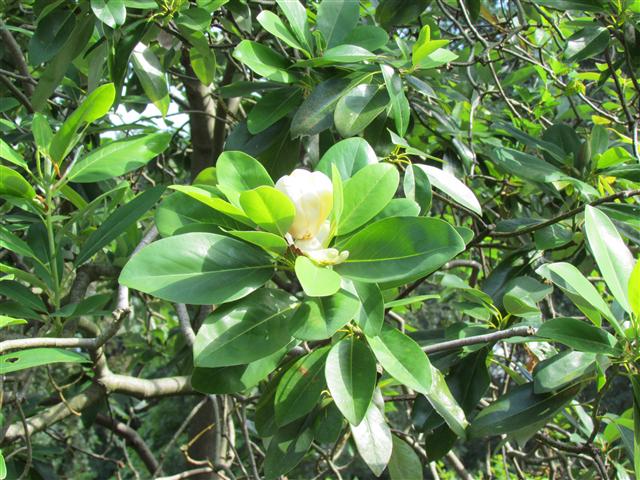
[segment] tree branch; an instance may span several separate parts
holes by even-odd
[[[527,326],[522,326],[491,333],[469,337],[428,345],[422,348],[423,351],[428,354],[439,352],[482,343],[488,343],[507,338],[518,336],[530,336],[535,335],[536,331],[533,327]]]

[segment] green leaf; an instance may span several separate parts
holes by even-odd
[[[287,71],[290,65],[287,59],[272,49],[262,44],[248,40],[242,40],[236,47],[233,52],[233,57],[241,62],[254,72],[270,80],[285,83],[292,83],[297,79],[294,74]]]
[[[446,382],[443,374],[436,368],[431,364],[431,387],[426,396],[429,402],[435,410],[445,421],[448,426],[460,437],[464,438],[468,423],[464,412],[452,394]]]
[[[272,233],[259,231],[244,231],[233,230],[226,232],[231,235],[258,246],[266,250],[280,255],[284,255],[288,249],[288,245],[285,239]]]
[[[273,271],[273,265],[267,253],[241,241],[215,234],[194,232],[167,238],[152,243],[133,256],[125,266],[119,278],[119,283],[166,300],[181,303],[198,305],[217,304],[242,298],[258,288],[271,278]]]
[[[359,454],[375,476],[380,476],[389,462],[392,455],[393,444],[392,439],[391,430],[384,417],[384,402],[379,391],[376,391],[374,398],[370,403],[363,419],[358,425],[349,424]]]
[[[281,426],[289,423],[309,413],[316,405],[320,399],[321,393],[326,387],[324,376],[325,361],[330,347],[326,346],[315,350],[297,360],[282,376],[278,384],[275,397],[275,411],[276,423]]]
[[[3,328],[10,326],[17,325],[25,324],[29,323],[26,320],[22,319],[15,318],[3,315],[0,315],[0,329]]]
[[[585,210],[585,232],[590,249],[609,289],[617,301],[625,311],[631,313],[627,289],[634,263],[633,257],[610,219],[599,209],[586,205]]]
[[[423,470],[422,463],[413,448],[397,436],[393,435],[392,440],[393,447],[391,456],[388,463],[388,469],[391,480],[423,480]]]
[[[343,263],[335,267],[336,271],[346,277],[360,281],[372,283],[385,282],[402,282],[422,277],[434,271],[466,248],[464,242],[453,227],[444,221],[435,218],[413,217],[393,217],[378,221],[366,227],[348,239],[340,248],[350,252],[349,258]],[[389,242],[390,235],[394,238],[394,242]]]
[[[605,9],[604,4],[599,2],[598,0],[536,0],[536,4],[558,10],[562,11],[571,10],[575,10],[581,12],[599,12]]]
[[[256,18],[259,24],[267,31],[291,47],[304,51],[308,54],[309,53],[296,38],[292,32],[287,27],[281,19],[274,13],[268,10],[263,10]]]
[[[19,255],[28,257],[40,261],[35,253],[29,245],[29,244],[17,236],[11,231],[2,225],[0,225],[0,248],[4,248]]]
[[[419,205],[421,214],[426,214],[430,209],[432,201],[432,194],[431,183],[426,172],[417,166],[412,164],[406,168],[403,180],[403,189],[405,197],[410,200],[414,201]]]
[[[620,353],[615,337],[607,332],[603,329],[595,327],[581,320],[574,318],[558,317],[546,321],[537,329],[536,336],[561,343],[581,352],[586,352],[616,355]]]
[[[91,183],[126,174],[145,165],[168,147],[172,137],[171,133],[155,133],[130,137],[109,143],[94,150],[74,164],[67,176],[68,180],[77,183]]]
[[[229,201],[235,205],[238,205],[240,193],[246,190],[250,190],[262,186],[274,186],[273,181],[264,167],[261,163],[251,156],[243,152],[237,151],[226,151],[221,154],[216,163],[218,181]]]
[[[480,412],[469,427],[468,432],[470,438],[477,438],[511,433],[539,422],[543,422],[551,419],[569,403],[579,392],[580,387],[576,385],[557,392],[546,394],[534,394],[533,381],[513,388],[506,394],[500,397],[492,404]]]
[[[191,66],[193,70],[200,82],[207,86],[211,84],[215,80],[216,60],[215,54],[209,49],[207,44],[207,48],[193,47],[189,50],[189,58]]]
[[[29,171],[28,165],[19,153],[10,146],[4,140],[0,139],[0,158],[4,159],[15,165],[16,165],[28,171]]]
[[[80,55],[87,45],[90,39],[94,29],[95,17],[89,12],[85,12],[76,17],[75,27],[53,59],[49,62],[40,76],[38,82],[31,99],[34,110],[39,111],[43,110],[46,106],[46,102],[63,80],[73,60]]]
[[[283,291],[263,288],[240,300],[217,308],[213,313],[206,318],[196,336],[194,347],[194,364],[198,367],[212,368],[246,364],[274,354],[290,342],[291,338],[289,323],[297,304],[296,300]]]
[[[36,195],[35,191],[29,183],[21,174],[10,168],[2,165],[0,165],[0,196],[8,196],[22,198],[28,200],[33,199]]]
[[[640,319],[640,260],[635,262],[635,266],[629,278],[628,289],[628,295],[631,311],[635,314],[638,319]]]
[[[534,393],[538,394],[552,392],[573,384],[579,381],[584,377],[595,372],[596,368],[596,354],[567,350],[561,353],[545,360],[536,365],[533,373],[534,383]]]
[[[553,291],[552,287],[545,285],[530,277],[526,276],[511,279],[505,286],[503,300],[503,304],[508,313],[513,315],[525,317],[532,314],[539,314],[540,312],[537,303],[541,301]]]
[[[58,164],[64,159],[73,148],[79,140],[81,136],[78,132],[82,128],[105,115],[110,109],[115,99],[115,88],[113,83],[108,83],[97,88],[91,92],[78,108],[68,117],[60,128],[53,137],[51,141],[50,150],[51,159]]]
[[[384,324],[379,335],[374,337],[366,337],[377,359],[385,370],[400,383],[420,393],[427,395],[431,387],[431,368],[430,363],[426,355],[415,341],[398,330]]]
[[[27,307],[40,312],[47,312],[47,308],[40,297],[32,292],[31,289],[16,281],[10,280],[2,280],[0,283],[0,294],[15,301],[20,304]]]
[[[567,62],[578,62],[596,56],[608,47],[610,36],[609,32],[605,27],[599,26],[590,26],[580,30],[572,35],[567,40],[567,45],[564,52]]]
[[[335,165],[339,172],[342,180],[346,181],[361,169],[370,164],[378,163],[378,159],[373,149],[365,139],[356,137],[342,140],[332,145],[324,154],[317,165],[316,170],[324,173],[331,178],[332,174],[332,165]]]
[[[353,425],[358,425],[364,418],[370,406],[376,384],[376,363],[375,358],[365,342],[352,335],[335,344],[331,349],[326,360],[325,377],[330,392],[336,405],[346,419]]]
[[[203,393],[214,394],[223,394],[238,393],[246,391],[252,388],[274,371],[288,350],[287,346],[273,354],[250,363],[246,365],[238,365],[214,368],[194,367],[191,376],[191,384],[195,390]]]
[[[537,274],[550,280],[565,292],[565,293],[578,307],[596,326],[600,326],[600,315],[602,314],[616,330],[618,333],[622,334],[622,330],[613,314],[598,292],[595,288],[574,265],[563,262],[541,265],[536,271]]]
[[[291,29],[302,46],[309,52],[311,52],[311,39],[306,10],[304,6],[297,0],[276,0],[277,5],[281,9],[290,25]]]
[[[387,163],[370,164],[361,169],[351,178],[345,182],[343,190],[344,202],[343,211],[337,231],[338,235],[344,235],[350,233],[370,220],[384,208],[394,196],[399,183],[399,175],[395,166]]]
[[[0,369],[3,375],[17,371],[44,365],[55,363],[90,363],[90,360],[85,356],[76,352],[57,348],[34,348],[11,353],[0,355]]]
[[[313,297],[326,297],[334,294],[340,289],[341,281],[340,275],[328,267],[322,267],[315,264],[308,258],[304,256],[297,256],[295,263],[295,273],[306,295]]]
[[[169,92],[166,75],[160,61],[151,48],[142,43],[138,43],[132,52],[131,57],[133,69],[146,95],[158,109],[161,113],[163,117],[167,114],[170,102]]]
[[[290,134],[292,138],[304,135],[315,135],[329,128],[333,125],[333,109],[345,90],[350,84],[349,80],[341,77],[336,77],[324,81],[317,85],[297,110],[292,120]]]
[[[336,166],[332,163],[331,168],[331,174],[333,193],[333,206],[331,212],[331,226],[334,230],[340,222],[340,220],[344,207],[344,200],[343,183],[341,175]]]
[[[102,22],[112,28],[116,28],[116,27],[124,24],[126,20],[126,8],[124,0],[91,0],[91,7],[96,17]]]
[[[261,228],[268,232],[284,236],[293,223],[296,212],[295,207],[287,195],[272,187],[268,186],[261,186],[254,189],[245,191],[240,194],[239,200],[242,207],[247,216]]]
[[[208,9],[193,7],[188,8],[188,9],[181,11],[176,21],[177,24],[181,26],[196,32],[207,31],[209,28],[211,23],[212,17]]]
[[[257,134],[266,129],[288,114],[299,105],[302,99],[302,90],[298,88],[286,88],[271,91],[265,94],[252,109],[247,118],[247,127],[250,133]]]
[[[423,69],[429,69],[436,68],[449,63],[457,59],[458,55],[451,51],[447,49],[441,48],[437,48],[436,50],[429,54],[418,64],[416,68]]]
[[[379,85],[371,84],[360,84],[352,89],[338,100],[334,113],[334,122],[337,130],[344,137],[354,136],[363,130],[381,113],[385,110],[389,102],[389,97],[385,89],[381,89]]]
[[[241,209],[224,200],[217,195],[216,192],[200,187],[180,185],[172,185],[170,188],[187,195],[192,198],[204,204],[218,212],[227,216],[245,225],[252,226],[254,225]]]
[[[359,2],[356,0],[323,0],[319,5],[316,20],[317,29],[322,33],[327,48],[331,48],[342,43],[343,41],[356,26],[359,18]]]
[[[420,31],[418,39],[412,47],[412,64],[414,69],[421,68],[422,64],[427,64],[430,55],[442,47],[446,46],[450,42],[447,40],[431,40],[430,31],[430,26],[425,24]]]
[[[209,224],[218,225],[227,228],[241,228],[242,224],[225,215],[222,214],[190,196],[180,192],[175,192],[164,199],[157,208],[155,214],[155,222],[160,234],[164,237],[174,235],[176,231],[186,226],[200,224]],[[250,232],[253,233],[267,233],[265,232]]]
[[[482,210],[479,202],[474,193],[461,181],[451,174],[435,167],[418,164],[414,166],[422,170],[428,177],[431,185],[447,194],[455,201],[461,205],[482,216]]]
[[[359,46],[372,52],[385,46],[389,40],[389,37],[385,30],[377,26],[371,25],[358,25],[353,29],[352,29],[342,43]]]
[[[634,453],[634,469],[636,477],[640,477],[640,376],[636,374],[630,377],[632,387],[633,397],[633,409],[634,431],[633,451]]]
[[[351,292],[341,288],[337,293],[326,297],[308,299],[301,304],[296,311],[291,323],[291,330],[294,337],[302,340],[311,341],[322,340],[330,338],[341,328],[354,318],[360,307],[359,299]]]
[[[311,445],[313,438],[314,414],[283,427],[277,430],[271,439],[268,446],[264,463],[265,480],[274,480],[285,474],[291,470],[303,459]]]
[[[402,81],[397,72],[390,66],[382,64],[380,65],[388,94],[391,100],[392,111],[392,115],[394,119],[396,130],[400,136],[404,136],[408,128],[410,117],[410,110],[409,103],[404,93]]]
[[[378,335],[382,327],[384,320],[384,312],[385,306],[383,296],[377,284],[371,283],[353,282],[357,294],[361,303],[358,314],[356,316],[356,321],[366,336],[370,337],[374,337]]]
[[[113,211],[105,221],[90,235],[81,248],[75,261],[75,265],[78,266],[88,260],[103,247],[107,245],[114,240],[133,224],[145,213],[156,204],[165,189],[165,186],[157,186],[141,193],[132,200],[126,204]]]

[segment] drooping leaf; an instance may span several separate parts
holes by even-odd
[[[76,352],[59,348],[33,348],[5,354],[0,356],[0,370],[4,374],[44,365],[55,363],[89,363],[90,361],[86,356]]]
[[[166,75],[158,58],[151,48],[142,43],[138,43],[133,50],[131,58],[133,69],[146,95],[158,109],[164,117],[167,114],[170,102],[169,91]]]
[[[374,398],[370,403],[363,420],[358,425],[349,424],[359,454],[375,476],[380,476],[389,462],[392,455],[393,445],[391,430],[384,417],[384,402],[378,389],[375,393]]]
[[[389,460],[388,467],[389,473],[391,480],[405,480],[409,479],[416,480],[423,480],[423,470],[422,463],[420,459],[413,448],[404,441],[395,435],[392,435],[392,442],[393,446],[391,456]]]
[[[431,387],[428,393],[425,395],[434,409],[445,421],[449,427],[460,437],[464,438],[468,422],[464,412],[452,394],[445,380],[444,376],[438,369],[431,365]]]

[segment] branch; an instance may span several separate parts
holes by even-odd
[[[13,60],[21,74],[27,79],[23,83],[24,89],[28,96],[31,96],[34,90],[33,84],[31,83],[33,80],[21,49],[19,45],[11,33],[7,28],[4,22],[0,18],[0,36],[9,54],[8,57]],[[33,108],[29,111],[33,112]]]
[[[429,354],[482,343],[488,343],[507,338],[518,336],[530,336],[535,335],[536,331],[533,327],[527,326],[521,326],[492,333],[480,335],[458,339],[425,346],[421,349],[426,353]]]
[[[185,304],[175,304],[176,311],[179,319],[180,328],[183,334],[188,345],[192,347],[195,341],[195,333],[192,327],[190,318]]]
[[[158,463],[151,451],[137,431],[127,425],[99,412],[95,419],[96,423],[110,430],[125,440],[127,444],[131,446],[136,452],[145,465],[148,471],[153,474],[158,467]]]

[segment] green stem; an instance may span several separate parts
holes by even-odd
[[[49,250],[50,252],[50,270],[53,281],[53,303],[57,311],[60,307],[60,283],[57,260],[57,253],[52,219],[54,211],[54,204],[52,195],[53,191],[50,184],[47,188],[46,197],[46,209],[45,224],[47,232]]]

